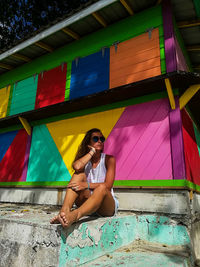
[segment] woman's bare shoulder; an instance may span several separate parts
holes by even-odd
[[[107,154],[106,153],[105,158],[106,163],[113,162],[111,163],[115,163],[115,157],[112,155]]]

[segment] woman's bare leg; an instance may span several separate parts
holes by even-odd
[[[73,222],[77,221],[82,217],[93,213],[96,211],[102,215],[105,216],[111,216],[114,214],[115,208],[115,202],[110,191],[108,190],[107,190],[106,186],[101,184],[96,188],[91,196],[77,209],[73,211],[68,213],[64,216],[62,217],[64,222],[64,227],[69,227]]]
[[[62,218],[64,215],[70,212],[73,205],[76,200],[80,195],[82,200],[83,196],[81,196],[83,192],[84,191],[79,191],[77,192],[71,189],[72,188],[67,188],[63,204],[61,209],[58,215],[51,219],[50,223],[52,224],[57,223],[61,223],[63,226],[64,222]],[[73,174],[71,181],[86,181],[86,177],[85,173],[81,173],[77,174]]]

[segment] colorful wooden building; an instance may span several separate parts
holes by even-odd
[[[173,11],[169,1],[144,1],[138,12],[134,12],[135,1],[109,1],[96,2],[64,21],[59,23],[12,49],[1,54],[0,97],[0,188],[31,187],[43,187],[60,188],[65,187],[73,174],[72,163],[77,149],[86,131],[94,127],[100,128],[106,137],[105,152],[116,156],[117,164],[115,187],[138,188],[184,188],[200,192],[200,93],[200,75],[192,69],[191,61],[180,33],[180,28],[173,16]],[[199,17],[198,1],[193,1],[197,11],[195,16]]]

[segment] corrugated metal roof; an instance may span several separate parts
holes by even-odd
[[[77,38],[85,36],[93,32],[97,31],[105,26],[94,17],[94,12],[98,11],[98,14],[106,25],[110,25],[130,15],[128,11],[119,0],[102,0],[98,1],[90,1],[87,7],[83,6],[72,14],[63,20],[58,22],[52,22],[52,27],[50,24],[36,33],[32,33],[32,37],[25,41],[23,41],[19,44],[26,44],[19,51],[12,49],[12,51],[7,50],[6,54],[2,52],[0,55],[0,69],[0,74],[4,73],[12,68],[15,68],[27,62],[26,60],[14,57],[14,53],[27,57],[32,60],[72,42]],[[192,26],[185,28],[180,28],[184,43],[187,49],[193,66],[196,71],[200,72],[200,30],[200,26]],[[192,0],[171,0],[172,6],[177,23],[183,21],[187,21],[186,24],[191,20],[197,20],[197,12],[195,11],[195,7]],[[157,4],[162,1],[154,0],[126,0],[134,14]],[[45,35],[47,30],[60,25],[64,25],[64,21],[69,21],[67,28],[77,35],[73,37],[63,31],[62,27],[58,27],[56,31],[52,31],[52,34]],[[36,43],[32,43],[31,39],[38,37],[38,40],[34,39]],[[37,41],[42,42],[42,44],[38,44]],[[1,56],[6,56],[2,59]],[[17,44],[16,49],[19,48]]]

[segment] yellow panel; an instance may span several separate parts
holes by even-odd
[[[76,154],[78,148],[86,132],[92,128],[98,128],[102,131],[103,135],[107,138],[108,136],[124,110],[124,108],[119,108],[113,110],[101,112],[64,120],[56,122],[50,123],[46,125],[65,163],[69,172],[72,176],[73,172],[72,166],[71,166]]]
[[[2,118],[6,117],[7,109],[9,98],[10,90],[10,86],[0,89],[0,118]]]

